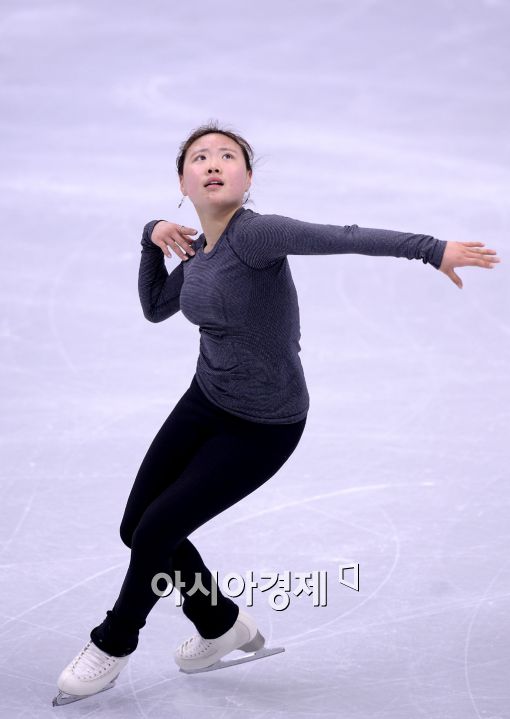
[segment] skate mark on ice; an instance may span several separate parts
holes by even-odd
[[[487,586],[481,597],[479,597],[475,606],[467,629],[464,651],[464,672],[467,691],[470,700],[478,719],[484,719],[480,713],[473,693],[469,676],[469,669],[468,656],[473,627],[477,616],[482,605],[488,598],[488,594],[493,585],[508,564],[508,560],[494,576],[491,581]]]
[[[311,502],[338,496],[368,492],[388,489],[392,490],[399,487],[410,487],[414,488],[422,486],[431,486],[431,482],[423,482],[419,483],[390,483],[347,487],[330,492],[312,495],[302,498],[282,503],[278,505],[265,508],[242,516],[225,523],[218,527],[209,528],[203,531],[197,530],[197,541],[209,535],[232,526],[242,523],[289,508],[301,506]]]
[[[62,280],[64,276],[71,276],[69,269],[72,264],[76,262],[83,253],[83,249],[81,245],[77,243],[73,252],[69,254],[64,262],[60,263],[60,271],[54,274],[52,278],[47,305],[47,313],[51,332],[55,340],[56,347],[59,351],[68,367],[80,380],[81,386],[85,386],[92,387],[92,381],[86,381],[80,368],[73,361],[69,353],[64,344],[62,335],[57,326],[55,307],[61,305],[56,302],[56,298],[57,292],[60,288],[64,284]],[[96,238],[100,239],[101,232],[107,232],[106,222],[103,222],[103,226],[95,228],[96,232],[95,234]],[[90,232],[86,240],[89,242],[95,238]]]
[[[393,532],[390,538],[395,544],[395,552],[392,564],[384,578],[372,592],[355,607],[345,611],[334,619],[301,633],[280,639],[282,644],[294,646],[308,640],[304,638],[322,632],[325,628],[336,624],[342,619],[355,611],[359,610],[362,606],[375,597],[390,579],[396,567],[400,557],[400,542],[395,525],[387,513],[381,509],[391,527]],[[300,506],[319,499],[377,489],[393,489],[399,486],[412,486],[408,483],[369,485],[362,487],[349,487],[333,492],[310,496],[306,498],[281,504],[275,507],[266,508],[240,518],[235,519],[221,527],[222,531],[227,527],[294,506]],[[207,532],[201,533],[200,539],[205,535],[220,530],[215,528]],[[419,484],[429,486],[429,482]]]
[[[28,499],[24,505],[17,522],[7,539],[2,543],[2,547],[0,551],[0,556],[4,555],[9,548],[14,539],[19,532],[31,510],[41,482],[41,478],[36,478],[32,490]]]
[[[36,622],[32,622],[25,619],[20,619],[15,621],[17,621],[21,624],[41,630],[40,634],[41,633],[51,632],[58,635],[75,640],[77,635],[56,628],[40,624]],[[20,639],[20,635],[16,633],[12,638],[12,641],[19,643]],[[10,620],[13,618],[8,616],[4,615],[3,616],[4,619]],[[4,638],[4,644],[8,644],[9,640]]]
[[[385,510],[381,510],[386,517],[389,525],[393,528],[393,532],[390,538],[395,544],[395,550],[393,562],[386,575],[373,591],[358,604],[350,609],[345,611],[331,620],[323,623],[308,630],[297,634],[282,638],[281,643],[290,646],[296,646],[307,641],[309,636],[319,633],[322,634],[325,628],[334,626],[341,620],[358,610],[377,595],[383,587],[387,584],[395,570],[400,557],[400,541],[394,524],[390,517]],[[343,629],[337,632],[328,631],[328,637],[335,636],[342,633]]]
[[[53,595],[42,601],[35,604],[16,615],[12,617],[7,621],[0,625],[0,632],[6,627],[28,614],[32,611],[51,602],[72,591],[77,588],[82,586],[93,580],[110,572],[111,571],[125,566],[125,562],[121,562],[95,573]]]
[[[138,697],[137,692],[134,686],[132,671],[132,664],[131,662],[126,665],[127,672],[128,682],[131,694],[138,710],[139,710],[140,714],[144,719],[148,719],[148,715],[144,711],[141,705]]]

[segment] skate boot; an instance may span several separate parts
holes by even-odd
[[[82,650],[61,673],[57,682],[59,693],[53,700],[53,706],[65,704],[79,700],[106,690],[113,687],[118,676],[129,660],[129,656],[118,657],[108,654],[96,646],[93,642],[89,641]]]
[[[177,649],[174,654],[174,658],[181,671],[185,673],[193,673],[214,670],[251,661],[283,651],[285,648],[264,648],[265,640],[259,631],[253,619],[243,611],[239,610],[239,614],[234,626],[218,638],[206,639],[197,634],[184,641]],[[222,662],[222,657],[231,652],[238,649],[244,652],[253,653],[247,657],[242,657]]]

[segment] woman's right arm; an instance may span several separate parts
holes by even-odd
[[[180,292],[183,281],[183,266],[184,260],[169,274],[166,268],[164,260],[164,253],[161,247],[152,242],[151,238],[154,227],[161,220],[153,220],[145,225],[141,242],[142,247],[138,281],[138,290],[143,313],[146,319],[155,323],[163,321],[180,310]]]

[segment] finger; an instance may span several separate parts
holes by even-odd
[[[489,267],[493,268],[495,264],[500,262],[502,260],[496,256],[494,256],[488,255],[483,257],[486,263]]]
[[[464,245],[465,246],[484,246],[484,243],[480,242],[461,242],[460,244]]]
[[[198,231],[192,228],[181,226],[178,230],[181,236],[183,237],[190,242],[191,241],[193,241],[193,239],[190,240],[188,236],[196,234]]]
[[[172,256],[169,250],[169,245],[176,255],[183,259],[188,259],[188,257],[176,241],[173,238],[168,240],[162,240],[155,243],[162,249],[166,257],[170,257]]]
[[[468,265],[475,266],[479,266],[485,268],[494,268],[494,262],[500,261],[498,260],[493,260],[492,258],[488,258],[488,260],[471,260]]]
[[[182,247],[183,250],[187,251],[191,254],[196,254],[193,245],[194,239],[190,239],[184,236],[180,236],[173,239]]]
[[[162,249],[162,250],[166,257],[171,257],[171,254],[168,249],[167,244],[163,241],[162,240],[154,243],[155,244]]]
[[[461,278],[452,270],[450,270],[447,274],[448,277],[461,289],[463,288],[463,284]]]
[[[487,254],[490,255],[496,255],[497,251],[496,250],[488,249],[471,249],[466,252],[471,253],[478,255],[482,254],[483,255]]]
[[[171,239],[173,251],[183,260],[188,260],[189,258],[186,253],[186,249],[190,255],[194,255],[196,253],[191,246],[186,244],[182,237],[181,237]]]
[[[467,264],[474,266],[480,266],[486,268],[493,268],[495,263],[499,263],[500,259],[496,255],[489,254],[497,251],[491,250],[486,251],[478,250],[472,250],[467,252],[466,251],[466,256]]]
[[[496,263],[500,262],[500,259],[498,258],[488,256],[482,258],[478,255],[476,260],[474,255],[467,255],[466,260],[460,263],[454,263],[458,266],[478,266],[484,268],[494,268]]]
[[[191,239],[186,235],[195,234],[198,232],[196,229],[183,226],[180,226],[179,231],[181,234],[177,239],[180,243],[184,238],[188,242],[188,246],[182,246],[188,251],[190,255],[194,255],[196,253],[192,247],[192,241],[193,243],[195,238]]]

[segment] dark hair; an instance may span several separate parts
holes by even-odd
[[[253,150],[248,142],[242,136],[235,132],[225,128],[221,128],[217,120],[210,120],[207,124],[201,126],[193,130],[186,140],[180,145],[176,163],[178,175],[182,178],[185,158],[187,152],[192,143],[200,137],[206,134],[213,133],[223,134],[231,139],[241,147],[245,161],[247,171],[252,171],[252,166],[254,155]]]

